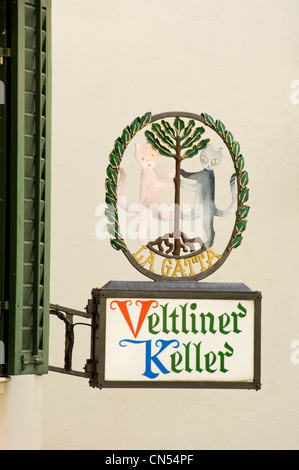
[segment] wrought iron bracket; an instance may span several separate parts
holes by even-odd
[[[74,322],[74,318],[76,316],[87,319],[92,319],[92,313],[88,305],[85,312],[80,311],[54,304],[50,304],[50,314],[55,315],[65,323],[65,338],[64,361],[64,367],[58,367],[49,365],[49,371],[57,372],[80,377],[92,379],[95,368],[93,364],[93,358],[87,359],[83,371],[73,370],[72,367],[72,361],[73,349],[75,342],[75,334],[74,330],[75,326],[88,326],[93,330],[95,326],[92,321],[92,324],[81,322]],[[91,334],[91,338],[93,338],[93,334]],[[91,353],[93,349],[91,345]]]

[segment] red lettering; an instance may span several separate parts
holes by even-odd
[[[158,307],[158,302],[154,300],[136,300],[135,303],[137,305],[141,305],[141,307],[137,325],[135,332],[127,305],[132,305],[132,300],[126,300],[122,301],[118,300],[113,300],[110,305],[110,308],[114,310],[118,307],[111,306],[116,303],[124,317],[129,327],[135,338],[137,337],[145,319],[149,310],[151,306]]]

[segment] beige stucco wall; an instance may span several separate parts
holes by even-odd
[[[0,381],[0,450],[38,450],[42,449],[43,397],[44,382],[43,377],[37,376],[27,376],[25,377],[12,377],[9,382],[5,383],[2,378]]]
[[[157,112],[179,110],[197,113],[206,112],[222,120],[240,141],[250,179],[250,217],[243,243],[208,281],[242,282],[263,292],[262,341],[262,391],[180,390],[100,390],[90,388],[86,380],[52,373],[43,378],[42,445],[44,449],[257,449],[298,448],[299,422],[298,398],[299,366],[291,362],[291,343],[299,337],[298,288],[298,135],[299,107],[291,96],[291,83],[299,77],[298,38],[299,5],[297,0],[252,0],[248,1],[158,0],[53,0],[53,154],[52,177],[52,250],[51,302],[83,310],[92,289],[114,279],[145,280],[120,253],[114,251],[107,240],[99,240],[95,235],[96,207],[104,201],[105,170],[114,140],[132,119],[148,111]],[[54,324],[51,331],[51,362],[59,363],[63,345],[62,326]],[[78,362],[84,362],[89,355],[88,334],[77,331]]]

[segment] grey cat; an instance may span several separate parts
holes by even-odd
[[[215,204],[215,182],[214,169],[222,162],[222,149],[215,150],[210,144],[200,153],[200,160],[204,169],[200,171],[191,173],[181,170],[181,175],[188,179],[196,180],[196,184],[191,184],[181,179],[181,187],[188,190],[195,192],[195,207],[190,213],[186,214],[181,213],[181,217],[187,220],[192,220],[196,218],[201,218],[202,223],[208,240],[204,244],[207,249],[213,245],[215,236],[214,225],[214,216],[224,217],[232,213],[237,207],[237,197],[236,174],[232,174],[230,181],[230,187],[232,195],[232,200],[230,206],[225,210],[219,210]]]

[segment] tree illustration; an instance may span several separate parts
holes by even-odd
[[[172,127],[168,121],[162,120],[161,125],[158,123],[153,123],[150,130],[145,131],[145,135],[147,142],[163,156],[175,159],[175,175],[174,182],[175,186],[174,207],[174,225],[173,232],[158,238],[154,241],[149,243],[150,248],[157,245],[160,252],[164,252],[163,244],[164,242],[167,248],[166,254],[170,253],[175,256],[180,256],[181,250],[186,254],[189,250],[194,252],[194,243],[200,243],[202,249],[203,245],[202,240],[198,237],[190,239],[180,230],[180,187],[181,165],[183,160],[191,158],[197,155],[199,151],[205,148],[208,144],[210,139],[201,140],[202,135],[206,130],[202,127],[195,127],[195,120],[191,120],[185,125],[184,121],[178,117],[175,117]]]

